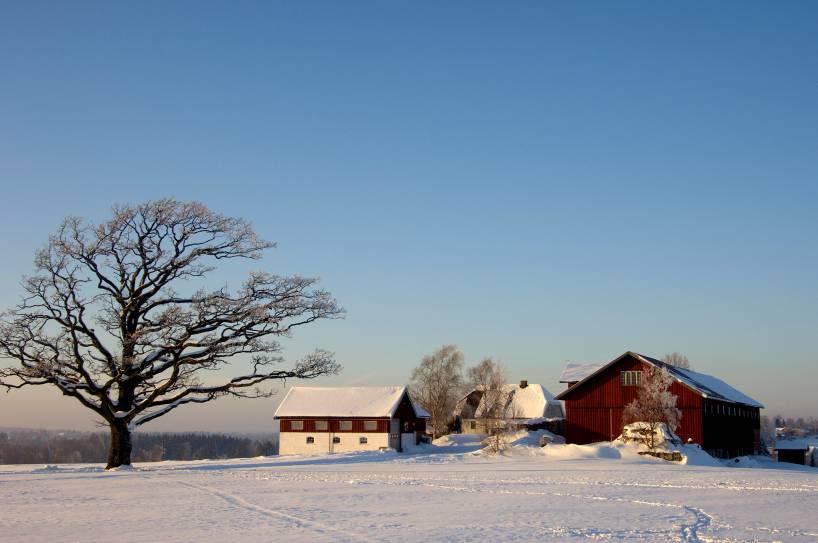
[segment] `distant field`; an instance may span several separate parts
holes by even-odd
[[[0,466],[0,539],[5,542],[64,541],[525,541],[535,540],[584,541],[589,539],[643,541],[816,541],[818,533],[818,471],[807,468],[771,469],[677,465],[615,452],[596,455],[591,450],[555,445],[547,457],[535,451],[504,457],[483,457],[472,454],[473,447],[458,444],[419,454],[373,453],[310,457],[273,457],[223,461],[167,462],[139,465],[137,470],[105,473],[100,467],[83,465],[37,468],[30,466]]]

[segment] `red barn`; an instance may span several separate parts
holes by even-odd
[[[569,381],[569,387],[555,398],[565,402],[565,430],[567,443],[584,444],[615,439],[622,432],[624,407],[635,399],[643,370],[648,365],[666,368],[675,379],[670,390],[678,397],[677,406],[682,412],[680,425],[676,432],[684,441],[691,440],[713,455],[726,458],[757,453],[760,446],[760,414],[761,404],[715,377],[668,365],[654,358],[628,351],[608,364],[587,367],[589,372],[586,376],[577,375],[579,367],[571,366],[571,376],[563,381]]]

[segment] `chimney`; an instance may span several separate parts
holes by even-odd
[[[526,380],[521,380],[520,383],[519,387],[522,389],[526,388],[528,385],[528,381]]]

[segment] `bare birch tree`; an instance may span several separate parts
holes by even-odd
[[[678,367],[684,369],[690,369],[690,364],[688,358],[684,355],[678,352],[674,352],[665,355],[662,360],[664,362],[672,366]]]
[[[463,353],[454,345],[445,345],[432,354],[423,357],[420,365],[413,370],[409,386],[413,400],[418,402],[431,416],[432,436],[434,440],[445,432],[451,419],[454,408],[463,390]]]
[[[643,370],[641,385],[635,399],[625,407],[623,415],[623,424],[642,423],[641,429],[645,442],[653,452],[657,447],[656,434],[661,424],[665,424],[670,432],[675,432],[681,420],[681,411],[676,407],[677,396],[670,391],[670,387],[674,380],[668,370],[663,367],[648,366]]]
[[[0,369],[0,384],[10,389],[39,385],[52,385],[98,415],[111,429],[107,468],[131,464],[132,430],[183,405],[205,403],[224,396],[251,398],[268,396],[273,392],[262,385],[287,378],[311,378],[338,372],[340,368],[329,352],[318,350],[286,369],[275,367],[283,361],[277,339],[289,336],[294,329],[321,319],[339,317],[343,311],[327,291],[315,288],[317,279],[252,272],[237,291],[192,289],[190,284],[207,276],[217,262],[238,259],[259,259],[273,244],[259,238],[247,221],[216,214],[201,204],[164,199],[139,205],[114,207],[112,219],[95,226],[77,218],[67,218],[35,258],[35,274],[25,279],[23,302],[0,317],[0,357],[13,360],[13,365]],[[217,373],[231,363],[245,363],[248,369],[215,384]]]
[[[505,432],[507,419],[512,416],[513,406],[513,396],[506,384],[507,378],[503,367],[490,358],[485,358],[476,366],[468,369],[468,375],[471,386],[482,393],[482,397],[475,413],[475,418],[479,420],[487,435],[486,443],[489,451],[495,453],[502,449],[502,439]]]

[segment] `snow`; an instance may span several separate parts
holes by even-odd
[[[806,450],[812,447],[818,447],[818,437],[813,436],[808,438],[778,439],[776,440],[774,448],[778,450]]]
[[[391,417],[394,413],[406,392],[406,387],[395,386],[385,387],[291,387],[275,413],[274,417]],[[425,418],[429,414],[415,404],[415,411],[418,417]]]
[[[676,463],[639,456],[635,445],[618,443],[534,446],[535,433],[518,435],[510,453],[490,456],[478,453],[480,435],[447,436],[413,454],[373,452],[317,456],[264,457],[248,459],[138,464],[138,469],[108,472],[95,465],[0,466],[0,532],[4,543],[51,540],[101,542],[115,541],[212,542],[239,539],[243,541],[533,541],[627,540],[632,541],[815,541],[818,536],[818,516],[810,514],[818,505],[818,469],[792,465],[783,466],[756,456],[727,464],[711,459],[711,465]],[[685,455],[698,448],[683,445]]]
[[[690,382],[692,388],[697,389],[705,393],[705,397],[713,398],[760,408],[764,407],[761,403],[732,387],[723,381],[715,377],[686,369],[678,368],[674,368],[675,373],[681,374],[687,378],[686,381]]]
[[[654,438],[654,444],[658,447],[662,447],[666,449],[674,448],[681,443],[681,439],[669,429],[665,423],[658,423],[653,430]],[[650,433],[650,427],[649,423],[643,422],[635,422],[624,426],[622,435],[617,438],[617,441],[621,440],[626,441],[644,441]]]
[[[528,384],[525,388],[517,384],[505,384],[502,389],[504,394],[508,395],[511,399],[513,405],[511,416],[515,419],[529,419],[562,418],[563,414],[562,404],[543,386],[539,384]],[[484,402],[482,397],[475,411],[478,418],[482,414],[484,407]],[[458,411],[463,408],[465,398],[458,403]]]
[[[581,381],[603,367],[607,365],[607,363],[586,364],[580,363],[568,363],[564,369],[560,377],[559,382],[564,383],[569,383]]]
[[[666,368],[677,380],[708,398],[760,408],[764,407],[761,403],[734,388],[720,379],[713,376],[669,365],[652,357],[629,351],[622,356],[630,354],[647,364]],[[605,367],[618,361],[623,357],[621,356],[610,362],[602,364],[577,364],[571,363],[567,364],[560,378],[560,382],[578,382],[583,380]]]
[[[668,369],[673,376],[689,387],[701,393],[704,397],[761,408],[765,407],[761,403],[734,388],[720,379],[713,376],[665,364],[652,358],[642,355],[636,355],[647,363],[653,365],[659,365]]]

